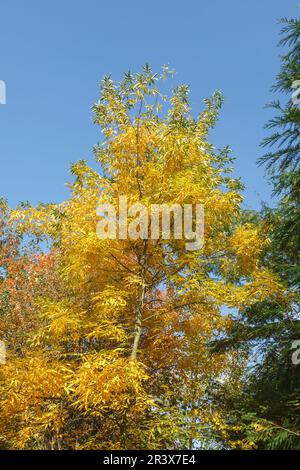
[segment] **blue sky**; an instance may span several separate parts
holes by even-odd
[[[98,99],[98,84],[103,75],[110,73],[118,80],[126,70],[138,71],[146,61],[156,70],[167,63],[178,71],[172,82],[187,82],[191,87],[192,104],[195,113],[202,109],[202,100],[218,88],[224,93],[225,101],[220,120],[209,140],[218,148],[229,144],[236,158],[235,175],[240,176],[246,185],[245,202],[248,207],[258,208],[261,200],[270,201],[271,188],[264,177],[263,169],[256,166],[256,158],[262,154],[259,144],[266,133],[262,127],[271,114],[263,105],[275,97],[269,91],[279,69],[279,50],[276,46],[280,27],[277,23],[278,18],[298,16],[297,0],[257,0],[250,2],[238,0],[156,0],[146,1],[131,0],[110,2],[99,0],[2,0],[0,6],[0,79],[5,81],[7,88],[7,105],[0,105],[0,195],[6,197],[13,207],[20,201],[41,202],[59,202],[69,196],[65,182],[71,179],[69,169],[70,163],[82,158],[93,163],[92,146],[101,139],[99,129],[92,123],[91,104]]]

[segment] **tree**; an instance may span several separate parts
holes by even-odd
[[[270,237],[270,243],[263,252],[261,261],[263,265],[274,272],[285,286],[285,302],[264,301],[246,309],[242,317],[236,319],[230,334],[222,344],[227,347],[246,351],[250,354],[251,366],[243,391],[239,399],[227,404],[234,411],[235,418],[239,423],[244,422],[242,437],[248,436],[259,448],[300,449],[299,414],[300,406],[299,387],[300,383],[299,366],[292,363],[293,342],[300,339],[299,306],[299,255],[300,241],[299,190],[300,186],[299,171],[300,140],[299,139],[300,109],[292,94],[294,87],[300,77],[300,21],[295,19],[283,19],[282,39],[279,44],[290,48],[282,58],[282,66],[273,90],[288,93],[290,98],[284,106],[278,100],[270,105],[280,114],[269,121],[266,127],[275,131],[263,141],[263,146],[272,146],[272,150],[259,160],[260,164],[265,164],[275,193],[279,199],[277,207],[273,209],[264,207],[261,214],[255,216],[264,226]],[[253,351],[257,354],[253,360]]]
[[[6,202],[1,199],[0,204],[0,309],[0,337],[9,352],[8,357],[8,362],[11,356],[15,358],[26,358],[28,347],[27,341],[30,336],[39,326],[40,320],[37,314],[36,301],[38,297],[51,295],[58,298],[60,294],[60,282],[57,275],[55,251],[45,254],[39,251],[37,246],[25,246],[21,236],[14,231],[8,222],[11,212]],[[2,446],[8,444],[1,428],[0,437]],[[7,431],[13,435],[14,430],[7,422]],[[0,372],[2,377],[1,365]]]
[[[264,139],[263,146],[274,148],[259,160],[259,164],[265,164],[276,194],[280,197],[277,211],[273,213],[266,211],[274,228],[273,242],[276,246],[273,251],[277,254],[277,259],[273,266],[284,276],[284,270],[287,274],[285,278],[289,285],[299,286],[299,261],[300,231],[299,203],[300,173],[300,119],[299,94],[300,66],[300,21],[296,19],[289,20],[285,18],[280,21],[284,26],[281,32],[282,38],[278,45],[290,47],[287,53],[281,57],[282,64],[276,83],[273,87],[273,91],[288,94],[289,98],[284,106],[278,101],[269,104],[274,109],[280,113],[266,124],[266,129],[276,129],[272,134]]]
[[[160,77],[147,66],[138,74],[127,73],[120,84],[107,77],[101,83],[100,101],[93,106],[95,123],[101,126],[105,141],[95,147],[96,160],[102,165],[99,173],[81,161],[71,167],[76,180],[70,185],[71,197],[63,204],[20,209],[12,214],[11,220],[19,233],[51,237],[58,257],[58,269],[63,287],[63,297],[49,296],[37,299],[40,322],[30,338],[24,358],[13,354],[2,372],[1,395],[1,418],[5,438],[14,448],[147,449],[231,446],[223,407],[211,403],[210,392],[220,381],[229,388],[238,389],[241,358],[234,353],[210,354],[209,343],[217,334],[223,336],[232,323],[231,315],[225,313],[223,306],[242,310],[259,301],[282,298],[282,286],[268,269],[261,269],[258,261],[262,248],[268,241],[259,226],[240,222],[241,184],[230,176],[228,148],[217,153],[208,142],[208,131],[215,124],[222,99],[218,92],[207,101],[205,109],[196,119],[192,116],[188,99],[189,88],[183,84],[174,90],[168,102],[160,90],[160,81],[170,74],[165,67]],[[127,197],[128,205],[141,204],[148,209],[154,204],[174,205],[203,204],[205,209],[205,243],[201,250],[186,250],[186,239],[175,238],[173,229],[168,240],[161,236],[156,239],[138,237],[142,226],[135,221],[142,209],[128,217],[138,236],[131,238],[98,238],[96,229],[99,222],[109,224],[105,214],[96,213],[97,205],[111,204],[119,214],[119,195]],[[151,220],[147,218],[147,232],[151,230]],[[174,230],[175,217],[170,217]]]

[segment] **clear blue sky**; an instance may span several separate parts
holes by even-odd
[[[191,87],[192,104],[195,112],[201,109],[203,99],[217,89],[222,90],[226,99],[219,123],[211,136],[212,143],[218,147],[230,144],[236,158],[235,174],[242,177],[248,188],[245,193],[247,206],[258,208],[261,200],[269,201],[271,189],[263,175],[263,170],[256,167],[256,159],[262,152],[258,145],[265,134],[263,126],[270,114],[263,106],[274,97],[269,91],[279,69],[279,51],[277,47],[279,28],[277,18],[299,16],[298,0],[188,0],[184,2],[175,0],[116,0],[112,2],[97,0],[0,0],[0,79],[7,83],[7,105],[0,105],[0,195],[6,197],[11,205],[27,200],[35,204],[39,201],[48,202],[60,202],[69,195],[64,182],[70,180],[69,163],[84,158],[92,162],[92,147],[100,138],[98,128],[93,125],[90,107],[98,98],[98,83],[104,74],[110,73],[118,80],[127,69],[137,71],[146,61],[156,69],[167,63],[178,71],[173,83],[186,81]]]

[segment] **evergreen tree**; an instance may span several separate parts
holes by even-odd
[[[242,438],[253,440],[259,448],[300,448],[300,366],[292,363],[292,342],[300,339],[299,294],[300,269],[299,264],[300,232],[300,209],[299,205],[300,185],[300,108],[295,87],[299,88],[300,70],[300,21],[295,19],[283,19],[282,39],[279,44],[290,48],[282,58],[281,69],[273,90],[288,94],[289,98],[285,105],[277,101],[269,105],[279,114],[267,123],[266,127],[274,132],[263,141],[263,146],[271,147],[271,151],[264,155],[258,162],[265,165],[276,195],[279,199],[276,210],[264,207],[261,214],[247,214],[251,218],[259,219],[269,234],[270,244],[266,246],[262,256],[263,265],[274,272],[285,285],[285,302],[264,301],[246,309],[234,322],[230,335],[218,344],[218,348],[232,348],[248,354],[250,363],[243,392],[239,400],[227,401],[227,406],[234,410],[235,420],[244,422],[242,429]]]

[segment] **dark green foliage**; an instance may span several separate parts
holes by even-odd
[[[247,353],[249,358],[249,369],[246,374],[244,389],[238,400],[223,396],[220,390],[218,397],[226,401],[230,414],[230,419],[238,423],[243,422],[239,438],[255,442],[259,449],[300,449],[300,365],[292,364],[292,342],[300,339],[300,320],[299,303],[296,299],[292,302],[287,301],[281,304],[268,302],[257,303],[235,319],[233,327],[229,335],[214,345],[217,350],[228,349],[238,350],[241,355]],[[277,209],[264,208],[258,216],[268,231],[271,242],[263,254],[261,262],[266,267],[274,271],[286,286],[286,296],[295,295],[299,290],[300,270],[299,263],[300,241],[300,207],[299,203],[300,189],[300,104],[292,99],[293,85],[300,77],[300,21],[283,19],[282,39],[279,44],[290,49],[281,57],[282,63],[273,91],[288,94],[288,100],[284,105],[277,101],[269,104],[278,114],[267,123],[266,127],[273,133],[264,139],[262,146],[272,149],[260,159],[258,164],[264,164],[278,199]]]

